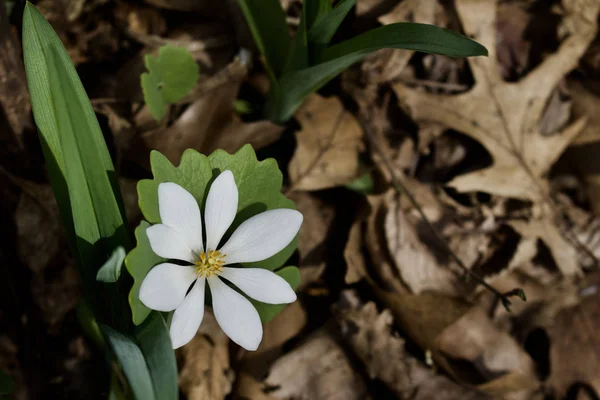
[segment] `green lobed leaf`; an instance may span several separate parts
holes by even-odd
[[[285,14],[280,4],[279,0],[238,0],[238,3],[244,15],[258,49],[264,58],[266,65],[272,84],[276,82],[276,77],[280,75],[283,71],[290,46],[291,40]]]
[[[168,328],[162,316],[157,312],[153,312],[136,330],[135,336],[145,358],[151,378],[154,389],[155,396],[157,400],[177,400],[179,397],[177,381],[178,376],[176,360],[172,345]]]
[[[288,304],[268,304],[260,302],[245,296],[254,306],[257,310],[261,318],[261,321],[265,324],[269,322],[283,310]],[[286,280],[295,291],[300,283],[301,278],[299,269],[294,266],[286,266],[274,272]]]
[[[136,229],[135,234],[137,245],[133,250],[128,253],[125,259],[125,265],[134,280],[134,284],[131,289],[128,298],[130,307],[132,311],[133,321],[135,325],[141,324],[148,316],[152,311],[143,304],[139,299],[139,289],[144,278],[152,267],[166,260],[156,255],[152,250],[146,234],[146,230],[150,225],[147,221],[142,221]]]
[[[145,65],[149,72],[141,74],[141,83],[145,100],[154,118],[158,120],[162,119],[166,112],[167,105],[179,101],[192,90],[199,78],[199,68],[189,51],[184,48],[168,45],[159,48],[158,58],[150,54],[145,56]]]
[[[165,182],[173,182],[179,184],[192,194],[203,210],[209,186],[217,175],[225,170],[232,170],[239,194],[238,212],[232,225],[225,234],[224,241],[245,220],[263,211],[279,208],[295,208],[295,204],[281,193],[282,175],[274,159],[268,159],[259,162],[251,145],[245,145],[233,155],[218,149],[208,157],[190,149],[184,152],[179,166],[173,166],[166,157],[155,151],[151,153],[151,165],[154,178],[150,180],[142,180],[138,184],[139,205],[145,219],[151,224],[161,223],[158,207],[158,184]],[[154,254],[151,249],[145,233],[148,223],[142,223],[136,230],[138,245],[126,258],[126,267],[135,280],[129,297],[136,325],[141,323],[150,311],[139,300],[139,288],[148,271],[163,260]],[[285,249],[268,259],[259,262],[242,264],[243,266],[275,270],[287,261],[297,247],[297,236]]]
[[[136,400],[159,400],[155,395],[151,376],[142,351],[132,338],[119,332],[108,326],[100,324],[100,328],[104,336],[106,341],[112,349],[121,365],[129,383]]]
[[[266,109],[267,117],[276,122],[283,122],[290,118],[308,95],[316,91],[334,77],[355,62],[366,56],[369,52],[384,48],[395,48],[408,49],[459,57],[487,55],[487,51],[484,46],[462,35],[432,25],[405,23],[399,23],[384,26],[370,31],[344,42],[326,49],[323,53],[323,62],[308,68],[284,74],[280,79],[278,87],[272,90],[279,90],[279,93],[270,92]]]
[[[96,280],[107,283],[113,283],[118,281],[120,276],[123,262],[126,256],[125,250],[122,246],[118,246],[113,252],[110,257],[103,265],[98,271],[96,276]]]

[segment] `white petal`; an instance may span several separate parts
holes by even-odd
[[[236,268],[224,267],[219,277],[225,278],[231,282],[248,296],[259,301],[270,304],[278,304],[291,303],[295,301],[297,297],[294,291],[287,281],[275,273],[265,269],[257,268]]]
[[[175,310],[171,323],[170,332],[172,343],[174,349],[178,348],[188,343],[194,336],[198,330],[203,319],[204,311],[205,285],[205,278],[198,278],[194,285],[181,304]]]
[[[245,221],[237,228],[228,241],[220,250],[224,255],[226,253],[225,264],[260,261],[269,258],[285,248],[293,239],[299,231],[303,218],[302,214],[296,210],[286,209],[276,209],[263,212],[252,217]]]
[[[227,170],[219,175],[212,184],[207,199],[204,214],[207,238],[206,245],[206,250],[216,250],[218,245],[224,234],[230,226],[236,216],[238,204],[238,190],[231,171]]]
[[[202,252],[202,228],[200,210],[197,202],[193,196],[186,190],[177,184],[169,182],[167,183],[161,183],[158,188],[158,197],[159,211],[162,223],[169,226],[177,231],[190,249],[198,254]]]
[[[260,318],[258,313],[252,304],[243,296],[228,286],[215,276],[207,278],[211,291],[214,315],[219,325],[226,335],[236,343],[247,350],[253,351],[257,349],[262,339],[263,330]]]
[[[156,266],[150,270],[142,282],[139,293],[139,297],[142,303],[151,309],[159,311],[171,311],[177,308],[182,302],[191,284],[198,277],[193,267],[189,266],[182,266],[168,263],[164,263]]]
[[[147,228],[146,233],[152,249],[158,256],[169,259],[173,259],[187,261],[193,263],[197,258],[195,255],[178,232],[169,226],[162,224],[157,224]]]

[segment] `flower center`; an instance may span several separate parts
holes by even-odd
[[[201,277],[209,277],[213,275],[218,275],[222,269],[224,260],[226,255],[217,250],[209,250],[211,251],[204,252],[204,251],[200,254],[199,258],[195,263],[196,273]]]

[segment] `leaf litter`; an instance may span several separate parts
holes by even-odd
[[[263,119],[257,111],[269,82],[259,60],[238,48],[250,46],[238,9],[228,3],[150,0],[143,3],[69,1],[66,9],[54,0],[44,0],[40,6],[53,23],[79,70],[116,158],[132,228],[142,218],[136,204],[135,182],[148,176],[149,151],[158,149],[176,164],[186,147],[209,153],[219,147],[231,152],[250,142],[262,158],[275,157],[285,176],[285,190],[305,217],[297,254],[288,263],[300,267],[299,299],[264,327],[264,340],[256,353],[244,352],[228,341],[209,312],[192,343],[177,352],[181,397],[188,399],[515,399],[519,400],[593,398],[600,396],[598,373],[598,281],[600,185],[597,165],[598,114],[597,20],[600,4],[597,0],[529,1],[460,0],[453,2],[360,0],[340,34],[352,36],[367,27],[398,22],[423,22],[461,31],[487,46],[491,56],[460,60],[399,50],[381,50],[371,55],[306,101],[289,124],[277,125]],[[12,94],[0,85],[0,125],[3,144],[0,174],[7,241],[0,251],[8,275],[1,288],[16,311],[1,311],[0,367],[18,384],[17,398],[40,398],[41,392],[68,400],[105,386],[99,353],[75,321],[80,284],[70,259],[37,147],[27,138],[35,135],[26,117],[16,120],[15,106],[27,98],[18,84]],[[139,80],[145,55],[166,44],[188,48],[200,67],[200,77],[190,94],[168,106],[164,120],[156,122],[143,102]],[[283,1],[290,26],[297,26],[300,1]],[[16,46],[10,46],[0,66],[19,58]],[[369,180],[365,192],[348,189],[357,178]],[[528,301],[504,295],[523,288]],[[35,359],[43,360],[50,373],[42,374]],[[52,351],[45,347],[41,332],[54,344]],[[250,106],[243,111],[235,106],[239,100]],[[502,307],[503,300],[511,300],[511,312]],[[115,60],[114,68],[105,68],[107,60]]]

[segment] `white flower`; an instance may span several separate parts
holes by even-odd
[[[161,224],[150,226],[146,231],[151,247],[156,254],[164,258],[185,261],[189,265],[162,263],[151,269],[142,283],[139,294],[140,300],[149,308],[160,311],[175,311],[171,322],[170,333],[174,349],[183,346],[193,338],[203,319],[206,280],[211,291],[213,310],[218,324],[233,341],[248,350],[256,350],[262,339],[262,326],[258,312],[246,298],[228,285],[223,280],[227,280],[250,297],[264,303],[275,304],[291,303],[296,300],[296,293],[285,280],[273,272],[258,268],[232,268],[224,265],[265,260],[286,247],[297,234],[303,219],[302,214],[295,210],[287,209],[269,210],[256,215],[243,222],[224,245],[218,248],[221,239],[234,220],[238,206],[238,190],[231,171],[224,171],[214,181],[208,194],[204,214],[206,234],[206,243],[203,247],[201,214],[198,204],[191,194],[175,183],[161,183],[158,188],[158,201]]]

